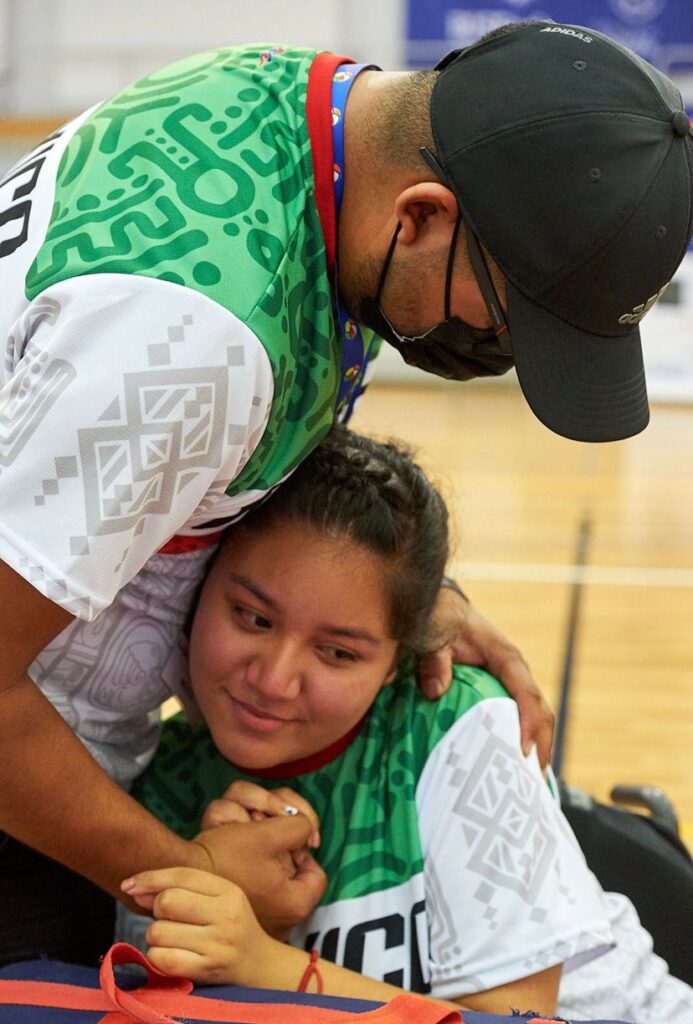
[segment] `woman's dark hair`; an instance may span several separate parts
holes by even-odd
[[[328,535],[344,536],[382,558],[387,565],[386,582],[389,598],[391,635],[406,649],[414,651],[421,649],[427,625],[440,585],[448,555],[447,509],[441,496],[403,446],[393,443],[380,443],[337,425],[266,501],[250,510],[231,530],[264,531],[291,520],[309,525]]]

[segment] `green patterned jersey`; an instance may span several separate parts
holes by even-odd
[[[0,376],[0,404],[9,437],[2,454],[0,556],[50,598],[81,619],[93,619],[173,534],[201,536],[230,522],[282,480],[324,436],[333,421],[342,370],[342,347],[317,203],[314,155],[332,146],[329,104],[309,134],[307,98],[318,71],[330,81],[330,57],[302,47],[230,47],[188,58],[147,76],[74,120],[28,155],[0,182],[0,217],[5,226],[0,249],[0,328],[7,341]],[[332,164],[324,160],[323,192],[332,190]],[[377,350],[368,331],[366,348]]]
[[[55,184],[54,205],[45,238],[26,276],[26,293],[29,300],[61,281],[89,274],[142,275],[197,290],[245,322],[264,345],[273,367],[274,393],[269,422],[249,463],[229,486],[228,494],[274,484],[310,450],[332,422],[339,366],[338,347],[321,228],[314,200],[313,168],[305,109],[308,74],[316,52],[298,48],[235,47],[185,59],[135,83],[92,111],[72,135],[62,156]]]
[[[430,752],[457,717],[486,696],[506,694],[500,684],[480,670],[466,669],[464,690],[432,703],[422,698],[410,673],[381,690],[360,732],[342,755],[313,772],[271,781],[271,787],[288,786],[306,798],[320,818],[323,841],[318,857],[329,879],[323,903],[362,895],[403,882],[421,870],[422,860],[418,831],[409,811],[416,786]],[[206,727],[192,731],[183,715],[165,723],[159,748],[151,767],[136,781],[133,795],[174,831],[188,839],[198,834],[204,808],[237,779],[258,780],[241,772],[219,754]]]
[[[206,728],[192,731],[182,717],[165,723],[161,745],[152,765],[135,785],[134,796],[175,831],[189,839],[197,833],[204,808],[236,779],[249,779],[272,788],[285,784],[306,798],[319,815],[322,843],[316,854],[329,879],[321,904],[290,936],[291,943],[320,950],[321,954],[350,968],[403,987],[451,998],[523,977],[553,963],[568,962],[606,947],[609,930],[603,918],[599,894],[534,756],[527,760],[520,753],[517,708],[499,683],[480,669],[457,667],[454,686],[439,702],[429,702],[420,695],[413,674],[405,670],[395,684],[381,690],[359,734],[341,755],[309,772],[268,782],[240,772],[217,752]]]

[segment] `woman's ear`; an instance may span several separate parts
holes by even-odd
[[[400,660],[402,656],[402,652],[398,649],[389,671],[382,683],[382,688],[394,682],[398,674]]]
[[[439,228],[447,234],[449,230],[449,224],[456,222],[458,215],[458,204],[452,192],[438,181],[422,181],[405,189],[396,197],[394,213],[401,226],[398,240],[405,244],[410,244],[421,238],[425,234],[432,234]]]

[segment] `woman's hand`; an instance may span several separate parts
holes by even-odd
[[[263,983],[263,965],[269,962],[283,946],[264,932],[257,920],[246,896],[237,885],[211,873],[189,868],[169,868],[142,872],[134,876],[130,894],[140,905],[150,910],[155,919],[145,934],[149,945],[147,956],[157,968],[167,973],[188,978],[196,982],[258,985]]]
[[[298,812],[306,816],[314,828],[308,840],[308,847],[315,849],[320,845],[319,820],[313,808],[303,797],[286,787],[270,790],[250,782],[238,780],[232,784],[220,798],[211,802],[206,809],[200,826],[204,830],[234,822],[261,821],[269,817],[284,815],[294,816]]]
[[[484,668],[502,683],[517,703],[520,717],[522,749],[527,755],[534,743],[542,769],[550,762],[554,725],[554,716],[532,676],[530,669],[518,649],[494,626],[476,611],[466,598],[449,587],[441,587],[431,620],[429,638],[429,652],[419,657],[418,676],[422,691],[430,699],[437,699],[450,689],[453,663],[473,665]]]
[[[307,842],[312,831],[312,823],[301,813],[290,816],[265,818],[262,822],[234,823],[202,831],[189,844],[199,855],[193,870],[203,869],[230,881],[241,888],[248,898],[259,922],[270,935],[282,940],[289,930],[305,919],[319,902],[325,890],[327,881],[325,874],[307,849]],[[120,889],[130,899],[137,890],[137,905],[151,911],[155,897],[139,889],[133,875],[121,883]]]

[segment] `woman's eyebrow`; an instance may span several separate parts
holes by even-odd
[[[336,637],[343,637],[351,639],[360,640],[375,646],[380,645],[381,640],[366,630],[358,628],[351,628],[329,623],[319,623],[318,629]],[[228,578],[246,589],[270,608],[274,610],[278,609],[278,603],[266,593],[251,579],[235,572],[228,572]]]
[[[267,594],[252,580],[240,574],[233,572],[229,572],[228,578],[246,589],[270,608],[274,610],[278,608],[276,601]]]
[[[352,628],[339,626],[328,623],[321,623],[318,628],[322,631],[334,636],[346,637],[351,639],[362,640],[373,645],[379,645],[382,641],[364,629]]]

